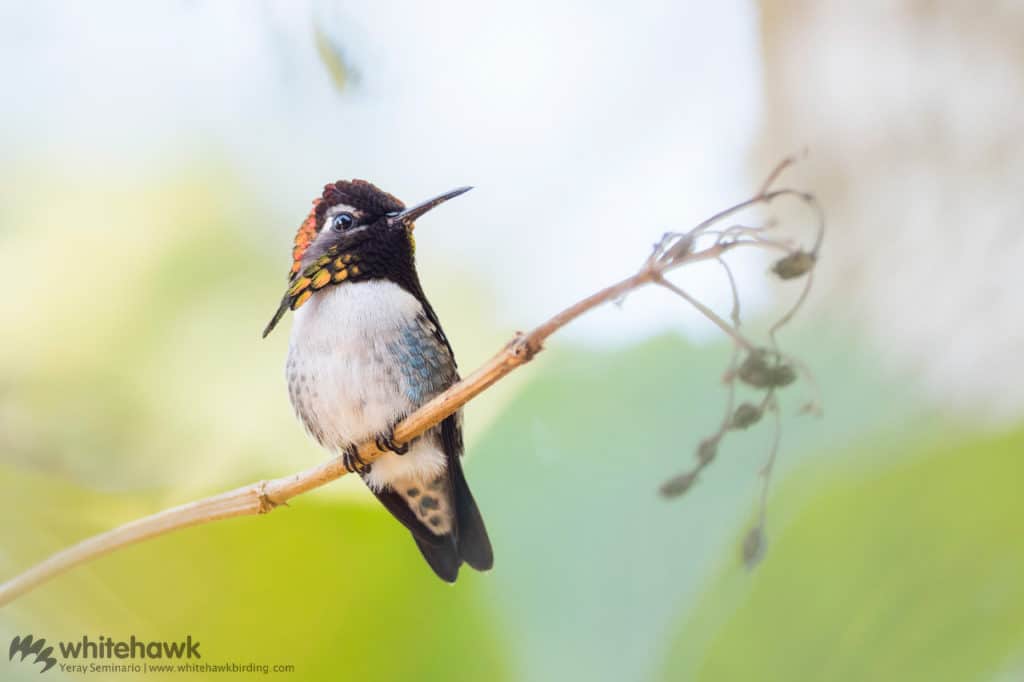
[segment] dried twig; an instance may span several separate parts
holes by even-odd
[[[529,332],[519,334],[481,367],[401,421],[394,429],[394,441],[399,444],[409,442],[440,422],[518,367],[528,362],[541,350],[549,337],[564,326],[590,310],[608,302],[621,301],[629,292],[654,282],[682,296],[733,338],[737,346],[729,372],[729,382],[735,382],[740,348],[750,356],[759,350],[738,332],[739,302],[731,272],[726,268],[734,293],[733,326],[664,277],[680,267],[702,261],[721,260],[726,253],[740,246],[764,247],[753,232],[722,235],[709,246],[696,248],[703,232],[720,221],[745,209],[784,197],[796,198],[816,208],[814,196],[791,189],[770,190],[771,184],[791,161],[787,160],[774,170],[758,195],[716,214],[687,233],[666,233],[637,273],[605,288],[563,310]],[[0,607],[59,574],[123,547],[179,529],[233,517],[268,513],[292,498],[333,481],[348,473],[340,456],[307,470],[281,478],[259,482],[153,514],[87,539],[57,553],[0,586]],[[719,433],[702,458],[703,466],[712,460],[715,448],[734,420],[731,389],[728,408]],[[363,461],[371,462],[383,454],[372,441],[359,446],[359,454]],[[776,350],[773,355],[779,363],[784,356]]]
[[[813,273],[824,238],[824,219],[821,209],[812,195],[791,190],[771,190],[771,186],[785,168],[793,163],[793,159],[785,159],[769,176],[758,195],[752,199],[718,213],[689,232],[676,235],[678,242],[693,250],[704,237],[715,237],[714,246],[746,246],[784,252],[785,256],[773,263],[772,272],[782,280],[804,278],[804,287],[795,302],[768,330],[770,347],[758,347],[741,330],[740,299],[730,267],[722,258],[718,259],[727,274],[732,293],[731,324],[681,288],[659,275],[655,281],[685,300],[733,339],[734,350],[724,380],[727,390],[725,416],[717,432],[699,441],[695,452],[696,464],[665,482],[660,491],[667,497],[677,497],[692,488],[702,472],[717,456],[720,444],[730,431],[747,429],[757,424],[768,409],[773,413],[775,429],[771,447],[761,471],[761,487],[757,524],[748,532],[743,545],[743,557],[748,566],[756,565],[764,552],[768,489],[781,444],[782,424],[777,392],[794,381],[798,372],[808,379],[816,398],[804,407],[803,413],[820,413],[817,383],[806,365],[778,348],[777,332],[792,320],[806,300],[813,284]],[[736,223],[723,229],[711,229],[715,223],[755,204],[766,203],[779,196],[795,196],[812,209],[817,219],[815,240],[812,249],[804,251],[789,241],[764,236],[765,232],[777,227],[776,221],[768,221],[761,228]],[[764,392],[759,404],[745,402],[736,407],[736,379],[753,388]]]

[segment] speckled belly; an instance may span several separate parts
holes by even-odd
[[[457,378],[454,362],[446,347],[438,340],[417,299],[390,282],[369,282],[338,286],[319,294],[297,312],[291,339],[286,373],[291,401],[305,428],[321,445],[334,453],[375,436],[452,384]],[[402,457],[390,454],[376,461],[373,468],[382,480],[443,467],[444,458],[435,434],[426,434]]]

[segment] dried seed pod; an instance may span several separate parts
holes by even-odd
[[[811,253],[799,250],[779,260],[773,265],[772,270],[780,279],[786,280],[798,278],[808,273],[814,266],[816,261],[815,256]]]
[[[717,454],[718,441],[718,437],[713,437],[702,440],[697,449],[696,454],[701,466],[705,466],[713,460]]]
[[[757,349],[749,352],[737,371],[738,378],[746,384],[759,388],[767,388],[773,385],[772,369],[767,360],[767,352],[763,349]]]
[[[764,557],[765,539],[763,528],[760,524],[749,530],[743,542],[742,551],[742,555],[744,563],[748,569],[754,568],[760,561]]]
[[[763,413],[760,407],[756,406],[749,402],[745,402],[738,407],[734,413],[730,424],[730,428],[738,430],[745,429],[758,422],[762,418]]]
[[[796,372],[792,366],[788,364],[780,362],[771,369],[771,385],[778,388],[787,386],[795,381],[797,377]]]
[[[679,496],[685,493],[695,482],[697,478],[697,471],[691,471],[676,476],[663,483],[660,489],[661,494],[667,498],[671,498]]]
[[[798,376],[792,366],[777,358],[773,362],[769,361],[769,352],[762,348],[750,352],[740,366],[737,372],[737,377],[745,383],[756,388],[781,388],[794,382]]]

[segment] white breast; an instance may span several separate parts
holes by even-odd
[[[287,371],[292,402],[300,418],[323,446],[336,453],[349,445],[362,442],[387,429],[397,418],[415,409],[401,389],[401,372],[388,348],[389,344],[422,314],[424,308],[416,298],[394,283],[380,280],[339,285],[317,293],[296,312],[291,334]],[[377,487],[397,477],[436,474],[444,465],[444,456],[433,443],[425,440],[416,442],[406,456],[387,455],[375,461],[368,482]]]
[[[367,339],[402,329],[423,312],[422,306],[416,298],[396,284],[385,280],[375,280],[331,287],[314,295],[307,303],[296,311],[291,334],[291,345],[304,351],[334,352],[339,345],[361,344]]]

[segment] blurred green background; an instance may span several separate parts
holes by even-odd
[[[783,393],[783,448],[769,499],[766,556],[753,571],[742,566],[739,547],[757,512],[758,478],[770,437],[768,426],[731,436],[695,488],[678,501],[659,498],[658,485],[691,463],[694,447],[720,420],[730,346],[688,317],[677,298],[636,296],[636,306],[670,323],[632,312],[633,298],[588,328],[553,339],[547,353],[467,406],[467,473],[493,539],[497,567],[487,575],[465,570],[454,587],[436,581],[403,531],[355,480],[344,479],[263,517],[230,520],[161,537],[77,568],[0,610],[0,643],[28,631],[55,641],[95,637],[199,640],[208,663],[292,664],[301,680],[1011,680],[1024,672],[1024,502],[1019,492],[1024,429],[1011,394],[990,391],[969,410],[955,401],[976,388],[968,379],[930,380],[927,368],[945,362],[982,378],[987,347],[940,358],[922,350],[910,365],[849,309],[884,310],[880,299],[841,289],[826,273],[815,305],[784,333],[786,347],[813,368],[825,397],[823,418],[797,415],[811,389],[801,383]],[[259,333],[280,297],[292,235],[322,181],[367,174],[409,202],[419,199],[387,184],[386,163],[403,157],[402,150],[326,143],[323,149],[275,138],[247,157],[230,137],[230,118],[178,138],[175,117],[206,105],[186,99],[160,123],[161,142],[144,153],[127,144],[105,156],[80,138],[87,126],[71,106],[47,113],[35,128],[26,124],[24,100],[6,113],[27,135],[5,133],[0,214],[0,283],[5,289],[0,357],[0,580],[79,539],[173,504],[310,466],[322,458],[291,415],[282,376],[288,325],[261,343]],[[418,239],[422,278],[467,373],[513,334],[633,267],[673,212],[650,209],[624,237],[582,214],[592,239],[638,255],[602,261],[600,244],[566,269],[521,268],[519,240],[546,251],[551,181],[515,191],[489,165],[479,172],[498,183],[448,232],[442,215]],[[350,112],[389,96],[374,80],[381,29],[353,33],[328,3],[315,3],[281,45],[285,83],[318,79],[325,114],[308,125],[326,138],[332,118],[366,122]],[[737,16],[693,13],[691,26],[666,29],[669,37],[736,22],[748,27],[731,38],[754,52],[788,12],[811,23],[798,4],[736,5]],[[189,3],[167,3],[160,11],[215,38],[275,24],[287,10],[268,2],[251,26],[195,16]],[[682,212],[697,217],[749,193],[762,167],[735,172]],[[856,227],[840,209],[835,247],[820,267],[825,273],[871,263],[871,254],[842,251]],[[794,292],[758,285],[750,317],[763,321]],[[448,188],[423,159],[397,173],[415,187]],[[72,5],[48,2],[43,10],[4,10],[32,30]],[[103,30],[139,29],[142,20],[124,7],[102,11]],[[649,157],[641,139],[606,140],[608,155]],[[35,667],[0,659],[0,680],[35,680]],[[894,340],[918,322],[907,312],[881,334]],[[272,114],[285,127],[305,125],[306,114],[299,108]],[[515,202],[479,237],[476,219]],[[741,281],[761,282],[765,265],[756,261]],[[820,172],[826,206],[837,175]],[[770,53],[746,71],[774,73]],[[250,165],[260,154],[294,170]],[[57,62],[71,59],[50,42],[46,53]],[[457,172],[475,183],[475,166],[468,160]],[[936,338],[956,335],[933,317]],[[591,10],[613,25],[622,12]],[[89,679],[132,679],[128,674],[92,674]],[[542,305],[528,287],[550,288]],[[999,373],[1020,376],[1019,358]],[[164,55],[169,70],[193,68]],[[436,160],[446,178],[456,162]]]

